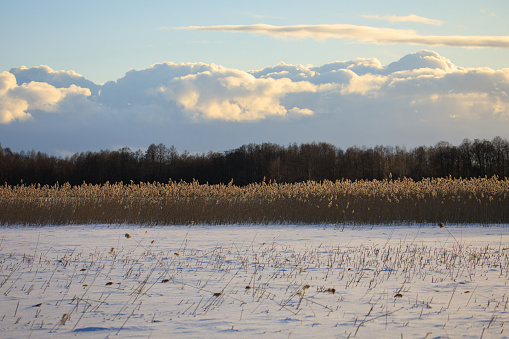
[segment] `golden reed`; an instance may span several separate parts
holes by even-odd
[[[126,184],[121,183],[98,185],[84,184],[75,187],[68,184],[49,186],[32,185],[0,186],[0,224],[7,225],[84,224],[189,224],[193,222],[200,224],[279,224],[292,223],[319,224],[323,223],[332,224],[440,223],[509,223],[509,179],[489,178],[459,179],[443,178],[415,181],[411,179],[360,181],[343,180],[334,182],[329,181],[317,182],[311,181],[292,184],[268,183],[256,183],[240,187],[232,183],[215,185],[182,182]]]

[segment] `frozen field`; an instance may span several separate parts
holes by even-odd
[[[493,338],[509,338],[509,225],[481,226],[475,225],[438,227],[433,225],[413,226],[242,226],[159,226],[155,227],[82,225],[78,226],[2,227],[0,236],[0,338],[95,337],[180,337],[219,337],[246,338],[260,336],[279,338],[321,337],[328,338],[446,338],[450,337]]]

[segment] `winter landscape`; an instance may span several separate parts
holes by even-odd
[[[370,0],[351,2],[323,0],[193,1],[63,1],[18,0],[0,2],[0,295],[0,338],[439,338],[508,338],[509,266],[509,10],[508,1]]]
[[[314,337],[363,338],[376,337],[399,338],[506,338],[508,317],[509,231],[508,225],[413,225],[205,225],[171,226],[85,225],[32,227],[16,226],[3,228],[0,237],[0,331],[3,338],[85,337],[89,338],[122,337],[220,337],[245,338],[262,336],[280,338]]]

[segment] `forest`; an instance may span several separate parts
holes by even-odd
[[[250,144],[222,152],[192,154],[186,151],[180,152],[173,146],[168,147],[163,144],[152,144],[144,151],[127,148],[84,152],[65,157],[50,156],[36,150],[15,152],[9,148],[0,146],[0,182],[8,185],[29,184],[49,185],[67,183],[71,185],[115,183],[120,182],[126,183],[183,181],[188,182],[196,181],[203,184],[233,183],[240,186],[263,182],[295,183],[304,181],[373,180],[408,178],[415,180],[426,178],[473,178],[497,176],[502,179],[509,176],[509,140],[496,136],[493,140],[479,139],[472,140],[464,139],[460,145],[455,146],[442,140],[433,146],[422,146],[410,149],[398,146],[350,147],[345,150],[328,143],[317,143],[291,144],[284,146],[270,143]]]

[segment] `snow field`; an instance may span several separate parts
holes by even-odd
[[[83,226],[4,227],[0,236],[0,336],[9,338],[78,336],[103,338],[118,335],[122,337],[253,337],[261,335],[273,337],[358,337],[445,338],[449,337],[494,338],[508,337],[505,324],[509,319],[507,284],[509,280],[509,228],[505,225],[484,227],[475,225],[438,227],[430,225],[404,226],[244,226],[159,226],[155,227],[81,225]]]

